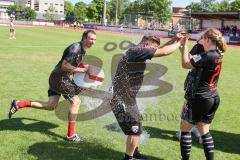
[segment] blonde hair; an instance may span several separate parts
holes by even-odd
[[[215,43],[217,47],[222,53],[226,52],[227,48],[227,45],[223,36],[222,35],[222,34],[219,30],[215,29],[211,28],[213,29],[209,29],[204,33],[203,37],[206,38],[210,39],[214,45]]]

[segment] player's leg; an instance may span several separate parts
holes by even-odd
[[[134,152],[138,145],[140,140],[140,135],[128,135],[126,145],[126,151],[124,160],[127,160],[133,158],[133,156]]]
[[[184,120],[182,120],[181,123],[181,132],[180,145],[182,160],[189,160],[190,156],[191,149],[192,143],[191,131],[193,126],[192,124]]]
[[[9,39],[12,39],[12,30],[10,29],[9,35]]]
[[[209,130],[210,126],[211,123],[214,117],[216,111],[219,105],[220,99],[219,97],[214,97],[216,98],[210,98],[204,101],[205,105],[203,108],[206,108],[207,114],[204,115],[201,121],[197,125],[197,127],[201,135],[203,148],[204,148],[204,152],[207,160],[213,160],[214,158],[214,141],[212,136]]]
[[[13,39],[16,39],[15,34],[15,29],[13,29],[12,36]]]
[[[66,138],[66,140],[70,141],[74,141],[76,142],[84,140],[80,138],[75,132],[75,123],[78,113],[81,102],[79,97],[80,96],[77,95],[73,96],[73,97],[69,99],[70,103],[70,105],[68,117],[69,122],[68,123],[68,132]]]
[[[210,124],[200,123],[199,124],[198,122],[197,127],[201,135],[203,148],[204,148],[204,152],[207,160],[213,160],[214,158],[214,142],[212,137],[209,131]]]
[[[176,133],[176,137],[180,142],[181,136],[181,130]],[[186,104],[186,100],[185,99],[183,106],[182,107],[182,112]],[[181,124],[180,123],[180,125],[181,125]]]
[[[140,136],[143,130],[141,120],[141,116],[138,109],[137,105],[127,105],[127,106],[123,103],[117,103],[115,110],[113,110],[119,124],[125,135],[127,135],[126,146],[126,150],[124,160],[134,159],[138,160],[139,159],[144,160],[148,159],[145,157],[139,152],[138,147],[140,140]]]
[[[49,89],[48,92],[49,100],[47,102],[35,101],[24,100],[24,101],[13,100],[11,103],[11,104],[8,116],[9,116],[10,119],[14,113],[15,114],[18,110],[25,108],[34,108],[38,109],[53,110],[57,107],[60,98],[60,94],[57,93]]]
[[[195,123],[193,122],[192,111],[192,105],[194,104],[193,101],[187,101],[182,111],[182,113],[181,118],[182,118],[180,127],[181,133],[180,141],[180,145],[182,160],[189,160],[190,156],[191,149],[192,143],[191,131],[193,126],[192,123]]]

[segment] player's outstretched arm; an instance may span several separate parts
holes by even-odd
[[[170,45],[167,45],[161,48],[157,49],[155,53],[154,52],[154,57],[160,57],[169,55],[175,51],[179,48],[181,44],[180,41],[177,42]]]
[[[190,69],[194,68],[191,63],[190,61],[192,56],[189,54],[187,43],[189,38],[188,36],[187,36],[183,38],[182,44],[179,48],[182,56],[181,55],[182,63],[182,67],[185,69]]]
[[[177,41],[178,41],[184,37],[182,33],[181,32],[183,31],[180,31],[176,33],[176,34],[172,39],[167,42],[162,46],[160,47],[162,48],[166,46],[170,45],[176,42]]]

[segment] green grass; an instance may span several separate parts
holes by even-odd
[[[96,119],[88,121],[78,122],[76,129],[79,134],[87,138],[86,142],[80,143],[70,143],[66,142],[61,138],[67,133],[67,122],[57,118],[54,112],[49,112],[41,110],[27,109],[20,110],[10,121],[7,117],[10,101],[15,98],[21,100],[25,99],[38,100],[47,100],[48,78],[51,71],[61,57],[64,49],[70,44],[79,40],[81,36],[82,31],[72,30],[20,27],[16,29],[16,40],[8,40],[8,27],[0,27],[0,71],[1,75],[0,82],[0,142],[0,159],[13,160],[31,160],[35,159],[44,160],[73,160],[77,159],[84,160],[112,160],[121,159],[125,146],[125,140],[121,133],[117,132],[114,128],[116,121],[112,114]],[[143,124],[150,135],[150,139],[141,145],[141,151],[152,159],[160,160],[161,159],[171,160],[180,159],[179,142],[175,140],[174,136],[179,127],[179,116],[183,101],[183,84],[187,71],[181,68],[180,57],[179,51],[174,54],[167,57],[155,59],[151,62],[161,64],[167,67],[168,70],[163,79],[173,85],[173,90],[167,94],[154,98],[154,102],[149,101],[145,106],[145,110],[148,114],[159,113],[166,115],[169,119],[163,118],[156,121],[144,121]],[[240,82],[239,61],[240,57],[239,48],[230,48],[224,58],[223,67],[219,84],[219,90],[221,97],[221,104],[211,127],[211,132],[215,140],[215,160],[236,160],[240,159],[240,129],[239,125],[240,121],[239,99],[240,91]],[[131,37],[124,35],[120,35],[103,32],[97,32],[97,42],[95,46],[88,51],[87,55],[93,55],[99,58],[103,61],[103,67],[106,77],[110,77],[111,63],[113,55],[123,52],[118,48],[111,52],[104,51],[104,45],[108,42],[115,42],[118,44],[123,40],[137,41],[140,37]],[[204,155],[202,147],[198,144],[194,142],[191,154],[191,159],[196,160],[204,159]],[[102,89],[106,89],[109,83],[110,79],[106,79]],[[81,112],[87,111],[86,106],[81,105]],[[173,120],[172,116],[177,118]]]

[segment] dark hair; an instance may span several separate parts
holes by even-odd
[[[146,35],[144,36],[143,37],[141,41],[141,43],[147,41],[153,42],[154,43],[158,43],[156,44],[160,45],[160,36]]]
[[[96,32],[93,30],[85,30],[82,35],[82,37],[81,41],[82,41],[87,38],[88,34],[91,33],[95,35],[96,35]]]

